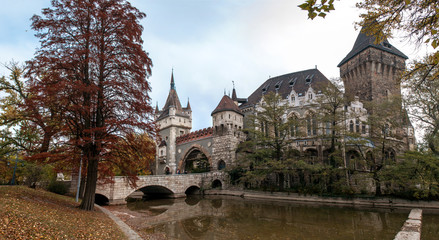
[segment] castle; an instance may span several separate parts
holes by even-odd
[[[153,169],[154,174],[170,174],[204,172],[208,171],[221,170],[235,162],[238,144],[247,138],[243,132],[246,117],[257,111],[265,94],[273,91],[282,97],[282,104],[287,104],[289,109],[285,116],[306,120],[305,126],[296,130],[304,133],[300,135],[291,134],[292,142],[291,147],[301,155],[310,157],[316,160],[323,160],[327,155],[328,148],[319,137],[329,129],[316,122],[315,117],[317,106],[315,99],[321,95],[324,87],[332,83],[317,69],[310,69],[270,78],[261,85],[247,98],[238,98],[234,87],[231,97],[224,95],[217,106],[212,112],[212,127],[192,132],[192,113],[189,100],[186,107],[182,107],[176,91],[173,72],[171,76],[170,90],[164,107],[160,110],[156,107],[155,120],[159,128],[159,134],[162,140],[158,145],[155,165]],[[405,67],[407,56],[389,43],[387,39],[377,44],[375,37],[366,35],[362,30],[358,36],[352,49],[338,65],[345,89],[345,95],[350,101],[349,105],[345,106],[346,115],[345,124],[347,131],[354,132],[362,136],[368,136],[370,128],[365,123],[372,111],[364,107],[362,103],[387,99],[391,96],[401,96],[400,76]],[[390,158],[394,158],[398,152],[413,149],[415,143],[414,130],[408,118],[402,114],[396,113],[395,118],[405,119],[404,124],[397,130],[400,134],[398,139],[393,139],[398,143],[396,148],[389,147],[386,151]],[[346,159],[354,159],[358,154],[355,149],[346,149]]]

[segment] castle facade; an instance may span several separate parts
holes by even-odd
[[[186,107],[182,107],[175,86],[173,72],[171,76],[170,90],[164,107],[160,110],[156,107],[155,120],[160,130],[161,141],[157,147],[157,155],[155,165],[153,170],[154,174],[170,174],[203,172],[224,169],[236,162],[238,143],[245,141],[246,137],[242,130],[246,127],[245,122],[246,118],[259,110],[264,95],[273,91],[282,97],[282,104],[290,106],[285,114],[286,119],[292,117],[302,120],[307,123],[296,130],[303,134],[291,134],[291,146],[299,155],[309,157],[317,161],[324,161],[327,156],[329,146],[321,138],[329,128],[323,123],[318,123],[315,119],[319,106],[316,101],[323,93],[324,87],[332,83],[317,69],[310,69],[274,77],[267,80],[262,84],[247,98],[238,98],[234,88],[231,96],[224,95],[217,106],[212,112],[212,127],[192,132],[192,113],[189,100]],[[370,128],[366,123],[373,111],[370,107],[364,106],[364,102],[377,102],[395,97],[401,97],[400,75],[405,68],[407,56],[389,43],[386,39],[380,43],[376,43],[375,38],[360,31],[352,49],[338,65],[345,89],[345,95],[349,100],[349,104],[345,106],[346,118],[343,123],[347,131],[355,133],[361,137],[367,137],[371,134]],[[414,148],[415,141],[414,130],[404,111],[395,112],[394,118],[400,119],[403,124],[393,130],[398,132],[398,138],[395,134],[393,139],[396,144],[385,149],[389,158],[394,158],[398,153]],[[347,147],[346,154],[347,161],[355,159],[359,154],[356,149]],[[373,142],[366,148],[373,148]]]

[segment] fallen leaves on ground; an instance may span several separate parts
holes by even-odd
[[[55,194],[41,190],[36,190],[21,186],[0,186],[0,239],[127,239],[114,222],[103,213],[99,211],[84,211],[79,209],[78,204],[72,198]]]

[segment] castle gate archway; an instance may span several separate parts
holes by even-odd
[[[211,171],[212,167],[212,161],[210,155],[204,148],[200,146],[195,145],[190,148],[187,151],[183,156],[183,158],[179,163],[179,169],[181,173],[200,173],[207,172]]]

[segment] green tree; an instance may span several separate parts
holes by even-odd
[[[346,104],[346,99],[344,98],[344,94],[342,90],[342,83],[340,79],[332,79],[332,84],[328,84],[322,88],[321,93],[316,100],[318,106],[317,111],[318,111],[319,121],[321,124],[321,138],[325,139],[329,139],[330,143],[328,151],[328,157],[333,160],[328,161],[334,165],[335,163],[335,153],[337,149],[340,150],[340,141],[338,141],[345,132],[346,127],[344,123],[346,117],[344,108]]]
[[[264,96],[260,104],[256,106],[254,115],[249,117],[246,124],[247,128],[244,130],[248,132],[249,141],[242,143],[240,148],[246,150],[248,154],[245,154],[241,159],[241,163],[250,170],[245,173],[244,180],[256,183],[261,183],[269,173],[275,173],[278,177],[279,189],[283,190],[284,176],[289,167],[289,156],[290,150],[289,146],[292,140],[291,135],[291,131],[296,131],[300,125],[300,121],[296,118],[292,118],[285,116],[289,108],[288,104],[283,103],[280,95],[270,92]]]
[[[407,74],[406,79],[403,86],[407,92],[405,100],[405,104],[409,107],[408,111],[411,117],[413,117],[424,132],[424,139],[432,154],[439,156],[439,78],[439,69],[435,66],[437,66],[436,60],[431,56],[419,61],[415,61],[414,64],[416,71],[412,71]]]
[[[439,160],[437,156],[431,153],[431,151],[421,150],[419,151],[406,152],[403,157],[402,161],[398,164],[387,166],[382,175],[385,180],[391,182],[393,187],[391,192],[396,195],[408,198],[431,200],[435,200],[439,199]]]
[[[25,71],[24,67],[15,62],[4,65],[10,72],[9,78],[1,77],[0,80],[0,110],[0,135],[2,147],[1,154],[9,153],[5,150],[15,151],[18,150],[27,152],[27,155],[49,151],[51,141],[53,142],[55,135],[60,131],[59,127],[59,112],[54,108],[55,104],[44,106],[30,93],[29,85],[25,83],[23,76]]]
[[[370,173],[375,183],[375,195],[382,195],[381,186],[382,179],[381,172],[385,166],[396,163],[398,153],[401,152],[401,142],[403,135],[402,128],[406,122],[402,121],[407,117],[401,107],[401,98],[396,98],[386,99],[379,101],[368,102],[367,104],[370,111],[368,115],[367,120],[364,124],[368,125],[368,132],[367,136],[362,136],[358,133],[350,134],[347,138],[346,145],[354,147],[359,154],[356,159],[348,159],[348,161],[355,160],[365,163],[365,166],[361,168],[349,166],[354,170],[358,172]]]

